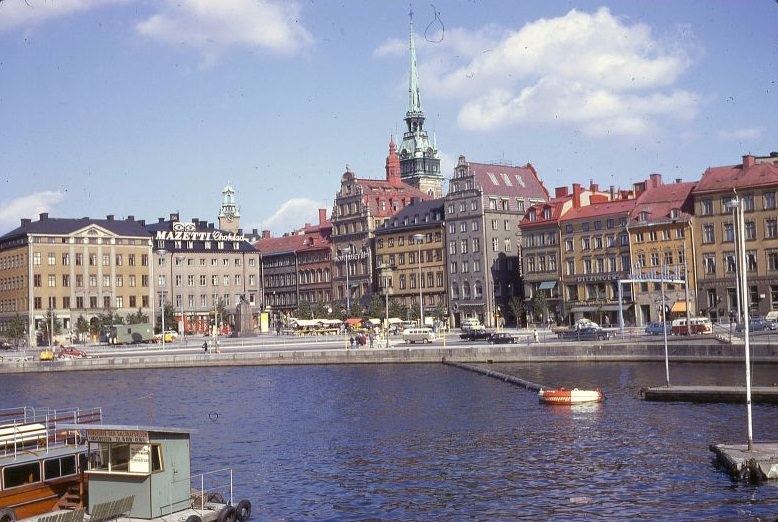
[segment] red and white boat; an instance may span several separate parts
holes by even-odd
[[[600,402],[604,399],[604,395],[600,389],[590,390],[583,390],[576,388],[572,389],[560,388],[555,389],[541,389],[538,394],[540,402],[551,404],[576,404],[583,403]]]

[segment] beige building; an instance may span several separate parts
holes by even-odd
[[[380,276],[381,267],[387,267],[391,272],[389,288],[390,300],[400,305],[408,312],[402,319],[417,320],[424,316],[423,324],[433,325],[435,320],[445,319],[448,314],[444,249],[444,231],[443,198],[429,201],[412,200],[411,204],[401,210],[375,230],[375,246],[376,266]],[[384,285],[379,284],[379,289],[384,290]]]
[[[0,237],[0,338],[18,314],[25,321],[27,341],[30,345],[69,341],[74,331],[76,322],[81,316],[88,322],[100,314],[113,313],[123,316],[140,311],[150,316],[153,292],[150,283],[150,262],[152,242],[143,222],[130,217],[120,221],[110,215],[103,219],[74,219],[50,218],[47,213],[41,213],[37,222],[23,218],[19,227]],[[61,327],[61,334],[48,340],[47,316],[50,323],[52,317]]]
[[[767,156],[759,157],[751,155],[743,156],[741,164],[707,168],[692,192],[695,216],[694,237],[697,267],[697,296],[700,313],[714,319],[735,317],[738,309],[736,274],[736,228],[732,205],[733,198],[738,197],[742,203],[744,211],[744,229],[748,302],[750,315],[764,315],[778,308],[778,156],[778,152]]]

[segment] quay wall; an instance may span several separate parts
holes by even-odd
[[[378,349],[294,349],[274,350],[245,347],[229,352],[201,354],[168,353],[128,354],[108,354],[93,358],[46,361],[16,361],[6,356],[0,362],[0,374],[38,372],[105,370],[229,366],[243,366],[333,364],[439,363],[443,360],[464,363],[554,362],[581,362],[586,361],[617,362],[648,362],[665,361],[665,349],[661,343],[622,343],[610,341],[598,343],[549,343],[492,345],[488,344],[453,344],[446,346],[401,345]],[[713,343],[681,344],[667,346],[670,361],[716,362],[744,361],[744,349],[742,345]],[[751,345],[751,360],[755,362],[778,362],[778,345]]]

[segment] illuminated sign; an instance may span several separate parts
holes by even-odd
[[[189,241],[247,241],[246,237],[242,234],[234,233],[226,233],[219,230],[204,230],[197,231],[195,223],[188,223],[174,222],[171,230],[167,231],[157,231],[156,236],[156,240]]]

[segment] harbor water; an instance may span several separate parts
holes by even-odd
[[[499,380],[441,364],[408,364],[257,367],[69,372],[1,376],[3,406],[103,407],[105,423],[192,428],[193,470],[232,467],[235,471],[235,497],[253,501],[253,521],[335,520],[774,520],[778,512],[778,485],[750,485],[733,481],[714,461],[710,443],[746,443],[746,407],[738,404],[651,403],[639,400],[640,388],[665,385],[664,363],[578,363],[490,365],[492,369],[550,386],[601,387],[608,397],[604,403],[574,406],[541,406],[535,393]],[[744,384],[743,365],[677,363],[670,366],[671,384]],[[778,411],[774,405],[753,405],[754,440],[778,440]],[[778,365],[756,365],[753,376],[755,385],[773,385],[778,378]]]

